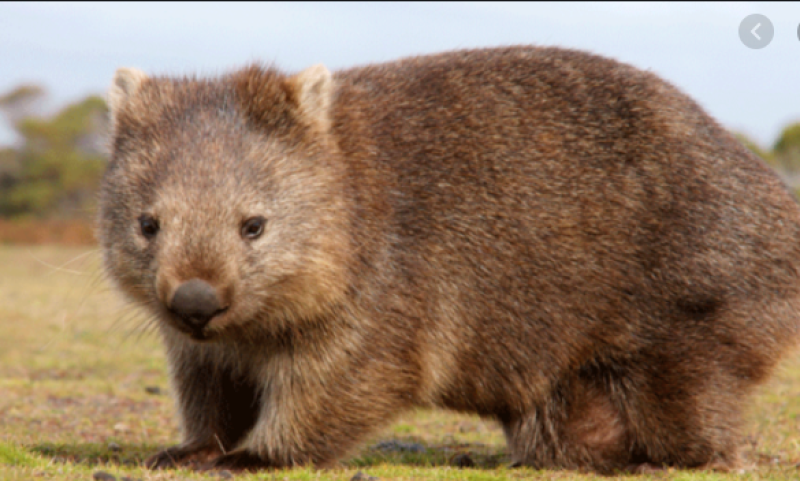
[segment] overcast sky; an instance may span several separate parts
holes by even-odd
[[[272,61],[286,70],[295,71],[322,62],[332,69],[393,59],[403,56],[460,48],[520,44],[555,45],[588,50],[652,70],[687,92],[728,127],[745,132],[766,146],[772,144],[785,123],[800,120],[800,3],[572,4],[525,4],[489,2],[464,4],[295,4],[183,4],[72,4],[0,4],[0,94],[23,82],[38,82],[50,91],[50,105],[58,107],[92,93],[104,93],[117,66],[134,66],[152,73],[221,73],[253,60]],[[774,23],[775,36],[769,47],[754,51],[742,45],[737,32],[742,19],[753,12],[765,15]],[[6,125],[0,128],[0,144],[14,139]]]

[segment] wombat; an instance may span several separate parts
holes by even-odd
[[[798,340],[800,208],[775,174],[684,94],[654,75],[606,58],[561,48],[510,47],[442,53],[331,73],[321,64],[290,76],[272,67],[253,65],[216,78],[153,77],[132,69],[118,69],[109,92],[114,151],[102,184],[98,230],[108,274],[129,297],[153,314],[166,347],[184,441],[148,459],[149,467],[199,463],[216,468],[251,469],[309,464],[329,467],[402,412],[413,407],[440,407],[496,419],[504,428],[512,463],[542,468],[588,469],[603,472],[663,467],[736,467],[741,440],[738,430],[744,399]]]

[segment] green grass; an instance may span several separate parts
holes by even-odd
[[[87,480],[97,471],[144,480],[214,480],[209,474],[180,470],[154,472],[141,467],[142,460],[154,450],[178,442],[177,424],[166,378],[164,355],[155,335],[141,331],[146,321],[114,293],[100,276],[98,251],[70,248],[0,246],[0,480],[30,479]],[[236,480],[348,480],[358,471],[384,479],[458,479],[462,480],[553,479],[799,480],[800,474],[800,355],[788,360],[772,382],[761,389],[751,406],[744,442],[747,468],[742,474],[671,470],[651,475],[604,478],[567,471],[540,471],[508,468],[502,432],[496,424],[475,417],[439,411],[410,412],[365,444],[363,449],[334,469],[316,470],[308,468],[237,475]],[[375,443],[388,440],[422,443],[427,449],[424,453],[380,451]],[[461,469],[452,465],[454,457],[467,452],[476,464],[476,468]]]

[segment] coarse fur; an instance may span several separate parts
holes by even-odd
[[[153,456],[150,466],[209,461],[212,467],[250,468],[304,464],[331,465],[404,410],[416,406],[447,408],[497,419],[504,428],[513,462],[541,468],[583,468],[608,473],[640,466],[731,467],[737,465],[740,415],[746,397],[796,342],[798,332],[800,209],[775,174],[681,92],[652,74],[596,55],[556,48],[510,47],[450,52],[331,73],[321,65],[292,76],[256,65],[213,79],[152,77],[128,68],[118,71],[109,96],[114,125],[113,156],[103,182],[99,230],[107,271],[125,293],[155,314],[165,344],[183,431],[183,444]],[[194,278],[213,286],[225,310],[194,334],[168,307],[177,287]],[[254,215],[268,219],[261,237],[243,238],[241,225]],[[158,223],[157,235],[144,236],[139,221],[144,214]]]

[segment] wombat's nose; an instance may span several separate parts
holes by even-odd
[[[193,279],[184,283],[178,287],[173,296],[169,307],[175,313],[180,316],[187,326],[194,330],[200,330],[208,324],[211,319],[224,310],[221,306],[221,303],[216,291],[211,285],[204,281],[199,279]]]

